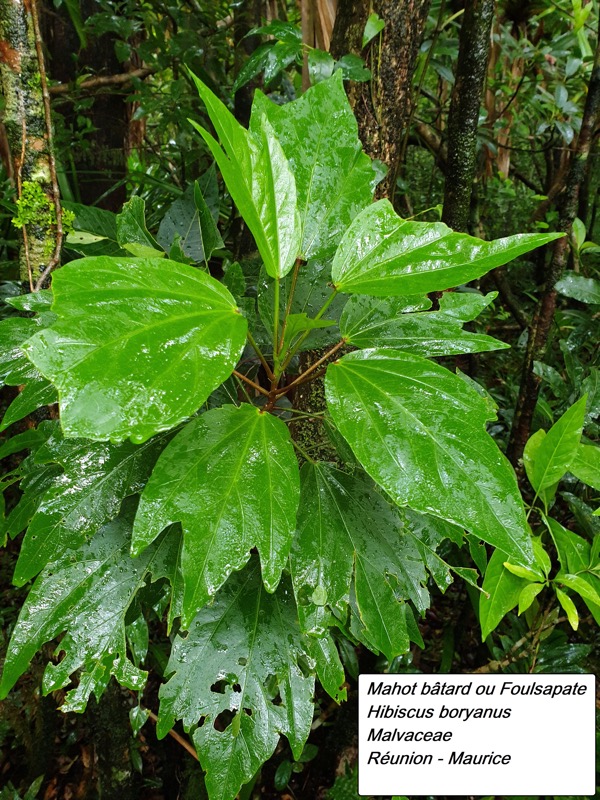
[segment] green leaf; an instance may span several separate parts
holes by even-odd
[[[311,656],[314,660],[317,676],[322,687],[332,698],[335,702],[340,703],[347,699],[347,691],[343,685],[345,681],[345,674],[334,639],[328,635],[307,637]]]
[[[308,51],[307,64],[310,79],[312,86],[330,78],[333,73],[335,62],[330,53],[315,48]]]
[[[365,482],[340,471],[327,464],[305,464],[302,468],[298,530],[290,559],[292,576],[301,624],[307,632],[322,633],[328,625],[329,613],[325,605],[344,610],[349,600],[352,577],[360,617],[374,646],[390,659],[407,650],[409,639],[399,605],[410,598],[420,612],[428,608],[429,596],[425,588],[426,576],[422,560],[413,540],[402,533],[402,520],[397,510]]]
[[[20,420],[27,416],[40,407],[56,403],[58,399],[56,389],[46,379],[34,380],[28,382],[23,389],[11,403],[7,409],[0,425],[0,432],[3,431],[15,422]]]
[[[85,256],[123,256],[128,253],[117,242],[117,215],[112,212],[95,207],[68,202],[62,202],[63,207],[75,213],[74,225],[75,233],[67,238],[67,247]],[[99,237],[97,241],[89,241],[90,236]],[[83,234],[83,239],[79,234]]]
[[[21,451],[21,450],[33,448],[34,449],[46,440],[47,436],[44,432],[42,427],[38,428],[32,428],[24,431],[9,438],[0,445],[0,460],[8,456]]]
[[[275,750],[281,733],[288,737],[294,758],[299,758],[310,730],[313,714],[312,696],[315,678],[304,673],[308,647],[299,630],[293,596],[287,585],[282,585],[275,594],[268,594],[262,584],[256,561],[252,566],[230,578],[211,605],[204,608],[194,619],[187,635],[175,637],[167,670],[170,680],[160,688],[160,707],[157,731],[159,737],[164,737],[179,718],[187,730],[201,720],[193,735],[202,767],[206,770],[206,783],[211,800],[233,800],[242,785],[249,781]],[[233,720],[229,721],[222,712],[234,712]]]
[[[36,453],[36,462],[59,464],[64,471],[41,496],[39,505],[32,518],[22,544],[13,579],[15,585],[21,586],[37,574],[48,562],[57,560],[69,549],[77,548],[85,539],[89,539],[106,522],[118,514],[123,498],[141,490],[164,443],[160,438],[152,440],[141,446],[124,443],[116,446],[109,443],[94,443],[84,440],[63,439],[55,434]]]
[[[484,594],[481,595],[479,603],[479,617],[482,634],[482,642],[495,629],[506,614],[517,605],[522,591],[529,582],[525,579],[518,577],[507,570],[504,566],[507,555],[500,550],[495,550],[489,561],[482,587]]]
[[[254,96],[253,119],[263,114],[267,116],[290,164],[295,179],[302,239],[301,254],[304,259],[324,258],[333,254],[343,234],[356,214],[371,202],[375,181],[375,174],[369,158],[362,152],[357,123],[344,90],[341,74],[335,74],[329,79],[321,82],[307,90],[299,99],[280,107],[258,92]]]
[[[40,376],[27,358],[22,345],[40,328],[34,319],[14,316],[5,319],[0,322],[0,382],[9,385],[19,385],[25,383]]]
[[[579,616],[575,605],[570,597],[556,586],[555,588],[557,599],[567,615],[568,620],[573,630],[577,630],[579,625]]]
[[[47,665],[44,677],[44,694],[65,687],[75,670],[81,669],[77,688],[70,690],[62,706],[63,710],[83,711],[91,692],[99,698],[113,674],[122,685],[134,690],[142,689],[147,675],[135,667],[128,658],[125,637],[125,616],[136,594],[145,584],[147,575],[161,562],[171,560],[175,536],[165,537],[137,560],[128,558],[130,523],[121,518],[108,524],[97,533],[93,540],[74,551],[70,559],[62,559],[48,565],[33,585],[21,611],[10,641],[0,685],[0,698],[4,698],[43,644],[66,632],[57,649],[57,654],[64,653],[61,661]]]
[[[556,547],[559,559],[563,572],[576,573],[586,570],[590,562],[590,545],[586,540],[561,525],[557,520],[547,517],[544,519]]]
[[[541,491],[550,487],[559,482],[564,475],[570,468],[578,449],[582,432],[587,398],[583,397],[566,411],[541,440],[535,452],[535,456],[531,465],[531,474],[530,478],[533,488],[537,491]]]
[[[197,611],[210,601],[232,571],[240,569],[249,560],[251,548],[257,547],[260,554],[264,581],[269,591],[275,591],[290,549],[299,500],[299,479],[297,462],[287,427],[281,420],[248,404],[239,407],[228,405],[207,412],[191,422],[174,438],[161,455],[142,495],[134,526],[133,553],[139,553],[169,524],[181,521],[184,532],[184,543],[181,561],[184,585],[183,624],[186,628]]]
[[[304,313],[292,314],[288,314],[281,353],[285,354],[290,346],[294,343],[294,339],[304,332],[309,331],[337,326],[336,320],[316,319],[310,318]]]
[[[179,235],[179,245],[185,256],[197,263],[208,260],[214,250],[223,247],[223,242],[212,215],[205,201],[197,181],[186,190],[181,197],[174,201],[161,221],[157,235],[157,241],[168,253]]]
[[[567,273],[563,278],[556,283],[556,290],[566,296],[584,303],[595,304],[600,304],[600,281],[595,279],[585,277],[572,273]]]
[[[201,271],[164,259],[117,259],[99,257],[70,262],[53,275],[54,311],[59,319],[52,327],[39,333],[27,342],[25,350],[36,366],[59,390],[62,426],[67,436],[120,441],[128,437],[139,444],[158,431],[171,428],[194,413],[214,390],[230,375],[244,347],[247,322],[237,311],[233,297],[222,285]]]
[[[337,61],[334,68],[335,72],[340,72],[344,80],[351,80],[359,82],[364,82],[369,81],[372,77],[371,71],[365,67],[365,63],[363,59],[357,55],[351,53],[345,55]]]
[[[520,615],[526,611],[530,607],[537,596],[544,588],[544,584],[540,583],[530,583],[521,590],[518,603],[518,614]]]
[[[430,305],[429,299],[416,296],[383,298],[358,295],[351,297],[344,308],[340,321],[340,332],[349,342],[359,347],[389,347],[430,357],[487,351],[506,348],[508,345],[489,336],[463,331],[462,323],[473,319],[473,304],[477,310],[475,315],[482,309],[472,298],[477,297],[489,304],[497,293],[493,293],[488,299],[479,295],[447,293],[442,296],[439,311],[420,310]],[[461,319],[461,302],[462,297],[466,299]],[[415,305],[418,313],[411,312]],[[414,306],[407,305],[412,299]],[[445,298],[454,298],[449,303]]]
[[[291,64],[302,54],[302,44],[295,37],[293,41],[276,42],[272,41],[260,45],[250,56],[240,71],[232,87],[232,92],[235,93],[260,73],[264,72],[264,80],[265,86]]]
[[[301,233],[296,201],[296,185],[289,164],[268,120],[261,117],[252,133],[241,126],[223,104],[199,79],[192,75],[198,90],[220,139],[224,151],[210,134],[195,123],[191,123],[204,139],[217,163],[232,198],[253,235],[269,276],[279,279],[289,272],[299,254]]]
[[[484,428],[491,415],[486,401],[461,379],[444,368],[419,356],[395,351],[374,349],[350,353],[327,368],[326,387],[328,408],[335,423],[367,471],[399,505],[407,505],[417,511],[436,516],[463,527],[512,556],[519,563],[528,564],[533,560],[528,527],[514,472]]]
[[[436,551],[440,543],[445,539],[449,539],[459,546],[463,543],[464,533],[462,529],[438,518],[416,512],[408,508],[403,511],[406,533],[414,538],[416,545],[427,568],[439,589],[443,594],[453,581],[451,574],[452,570],[470,582],[476,584],[477,571],[454,567],[446,562]]]
[[[118,244],[126,250],[136,256],[151,258],[164,256],[164,253],[154,238],[147,230],[145,220],[145,202],[141,197],[133,196],[129,201],[125,203],[122,210],[116,218]]]
[[[385,21],[381,19],[377,13],[373,12],[369,16],[366,23],[362,39],[362,49],[385,28]]]
[[[488,242],[452,230],[442,223],[425,223],[404,220],[398,216],[388,200],[381,200],[368,207],[357,216],[344,235],[333,260],[332,279],[337,289],[344,292],[386,297],[390,296],[426,293],[447,289],[473,280],[531,250],[557,238],[563,234],[521,234]]]
[[[518,577],[522,578],[529,581],[539,581],[543,577],[541,573],[537,571],[524,567],[518,565],[514,565],[507,561],[503,565],[507,570]]]
[[[560,573],[556,578],[556,582],[561,583],[577,592],[583,599],[600,607],[600,579],[590,574],[584,575],[577,575]]]
[[[569,471],[582,482],[597,490],[600,490],[600,447],[590,445],[580,444],[576,452],[574,459],[569,467]]]

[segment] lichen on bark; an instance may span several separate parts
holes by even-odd
[[[28,284],[33,289],[50,261],[59,249],[56,238],[61,232],[60,210],[53,158],[48,109],[45,105],[43,87],[45,76],[41,51],[41,44],[36,36],[36,9],[31,0],[0,0],[0,82],[5,100],[4,121],[12,160],[18,200],[17,220],[27,218],[27,222],[21,226],[21,245],[19,255],[19,272],[21,281]],[[29,203],[27,198],[35,196],[39,199],[39,190],[47,199],[46,203]],[[53,218],[47,211],[50,207],[55,209]]]

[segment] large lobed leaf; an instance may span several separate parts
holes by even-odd
[[[489,543],[503,550],[520,563],[529,563],[532,558],[528,527],[514,472],[484,427],[492,417],[487,402],[472,387],[444,368],[420,356],[391,350],[374,349],[352,352],[329,366],[325,383],[328,407],[335,423],[367,471],[397,503],[460,525]]]
[[[275,750],[280,734],[286,734],[296,760],[300,756],[312,724],[314,676],[306,673],[309,661],[308,642],[300,633],[292,591],[285,582],[274,594],[268,594],[263,586],[258,565],[254,563],[242,572],[232,576],[217,596],[214,603],[200,611],[193,621],[187,634],[175,638],[166,672],[171,678],[160,690],[160,709],[157,729],[159,737],[165,737],[177,719],[182,719],[186,730],[201,721],[192,736],[205,771],[210,800],[233,800],[242,785],[248,782]],[[223,712],[233,712],[233,718],[224,718]]]
[[[210,601],[232,571],[239,569],[249,560],[251,548],[258,547],[265,584],[270,592],[275,590],[288,556],[295,526],[299,497],[299,479],[297,462],[287,427],[281,420],[248,404],[239,407],[228,405],[207,412],[191,422],[174,438],[161,455],[142,495],[134,526],[133,549],[137,554],[169,524],[181,521],[184,532],[182,567],[184,584],[183,623],[186,628],[197,611]]]
[[[53,275],[55,324],[32,337],[23,347],[40,372],[59,389],[62,428],[66,435],[118,442],[128,438],[140,444],[158,431],[171,428],[194,413],[214,389],[230,375],[244,347],[247,322],[237,311],[234,299],[225,287],[201,271],[166,259],[93,257],[71,262]]]
[[[328,464],[305,464],[302,468],[301,495],[297,535],[291,557],[291,570],[301,624],[308,632],[321,634],[326,630],[330,614],[328,607],[344,609],[349,601],[353,581],[357,607],[368,637],[376,649],[384,653],[389,660],[406,651],[410,644],[402,604],[410,599],[421,612],[428,607],[429,596],[425,588],[426,576],[423,562],[414,541],[402,531],[402,521],[397,510],[363,480],[349,475]]]
[[[82,711],[91,693],[100,696],[113,674],[121,684],[133,689],[142,689],[147,675],[135,667],[128,657],[125,635],[125,619],[138,591],[145,585],[148,574],[156,571],[160,577],[165,565],[176,559],[177,537],[172,531],[146,551],[141,558],[134,560],[128,557],[131,523],[121,517],[102,528],[90,542],[81,546],[70,557],[48,564],[31,589],[21,611],[10,641],[0,684],[0,699],[5,697],[43,643],[50,641],[62,632],[67,632],[56,650],[64,656],[57,664],[48,664],[44,677],[45,693],[64,687],[75,670],[81,669],[78,686],[67,694],[63,709]]]
[[[46,491],[38,495],[38,505],[25,534],[13,578],[15,585],[20,586],[33,577],[49,562],[65,556],[65,551],[78,547],[85,539],[89,539],[105,522],[118,514],[123,498],[142,489],[164,442],[159,436],[139,446],[127,442],[117,445],[62,438],[56,431],[37,451],[34,461],[39,464],[59,464],[63,471]]]
[[[337,289],[344,292],[386,297],[439,291],[463,284],[482,276],[489,271],[563,235],[561,234],[520,234],[489,242],[453,231],[444,224],[408,221],[399,217],[388,200],[381,200],[369,206],[356,217],[344,235],[333,260],[332,279]]]
[[[255,93],[251,126],[262,114],[266,115],[289,161],[295,179],[302,234],[301,254],[304,259],[324,258],[332,255],[346,229],[358,212],[370,203],[375,185],[375,174],[369,158],[362,151],[357,124],[344,89],[341,72],[337,72],[329,79],[307,90],[299,99],[281,106],[272,102],[259,92]]]

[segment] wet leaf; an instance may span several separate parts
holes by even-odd
[[[140,443],[159,431],[170,428],[193,414],[213,391],[229,376],[243,350],[246,332],[246,321],[237,311],[234,300],[225,287],[201,271],[166,259],[129,259],[98,257],[71,262],[53,275],[54,310],[58,319],[53,325],[28,341],[25,348],[29,357],[39,369],[59,390],[62,428],[67,436],[117,441],[129,438]]]
[[[160,436],[138,447],[127,442],[119,445],[67,439],[54,435],[36,452],[37,463],[58,464],[64,471],[40,497],[38,506],[31,520],[23,541],[13,578],[15,585],[20,586],[33,577],[50,561],[55,561],[93,535],[105,522],[118,515],[123,498],[141,490],[164,443]]]
[[[80,670],[78,686],[67,693],[62,710],[83,711],[91,692],[99,698],[113,674],[122,685],[135,690],[142,688],[147,674],[136,668],[128,658],[125,637],[125,616],[138,591],[145,585],[146,577],[155,565],[172,558],[172,549],[177,544],[175,536],[165,537],[136,560],[128,558],[131,524],[122,518],[110,523],[100,530],[92,540],[73,552],[71,558],[49,563],[34,584],[21,611],[10,641],[0,685],[0,698],[4,698],[44,642],[50,641],[62,632],[66,633],[57,648],[57,655],[62,654],[61,661],[47,665],[44,677],[44,694],[66,686],[73,672]]]
[[[163,738],[179,718],[187,730],[201,720],[193,735],[201,764],[206,771],[206,781],[211,800],[233,800],[242,785],[250,780],[260,767],[274,752],[281,733],[288,738],[294,758],[300,758],[312,721],[314,676],[305,674],[303,665],[308,655],[305,641],[300,632],[291,588],[284,582],[274,594],[268,594],[263,587],[258,566],[255,562],[241,573],[233,575],[219,593],[213,604],[202,609],[193,621],[187,634],[176,636],[167,670],[170,680],[160,690],[160,707],[157,733]]]
[[[496,549],[489,560],[482,587],[484,594],[480,595],[479,606],[479,620],[481,628],[482,642],[496,628],[505,615],[517,605],[522,591],[529,584],[528,580],[515,575],[504,567],[507,557],[501,550]]]
[[[550,487],[557,483],[569,469],[577,453],[581,437],[586,406],[586,398],[584,397],[568,409],[540,441],[528,471],[533,488],[537,491],[541,491]]]
[[[174,201],[161,221],[157,235],[157,241],[163,247],[168,253],[179,235],[179,245],[184,255],[195,262],[208,261],[213,251],[223,246],[223,242],[211,213],[205,201],[197,181],[193,183],[181,197]]]
[[[254,95],[253,118],[266,115],[289,161],[296,183],[298,209],[300,213],[302,243],[300,253],[304,259],[323,258],[332,255],[347,227],[358,212],[370,203],[374,191],[375,175],[370,160],[362,151],[357,124],[343,87],[342,74],[338,73],[307,90],[300,98],[283,106],[276,105],[259,92]]]
[[[291,556],[291,569],[301,624],[307,632],[321,633],[327,628],[330,613],[327,606],[344,610],[349,600],[351,583],[354,579],[357,608],[369,637],[378,651],[382,651],[389,660],[408,649],[409,639],[399,605],[410,599],[421,612],[428,606],[429,596],[425,587],[426,575],[422,560],[413,540],[403,533],[399,512],[364,481],[340,471],[327,464],[305,464],[302,468],[301,493],[297,534]]]
[[[590,445],[580,444],[577,450],[574,458],[570,465],[569,469],[572,474],[584,483],[595,489],[600,491],[600,447]]]
[[[40,379],[32,379],[25,385],[23,389],[10,404],[5,413],[0,426],[0,432],[3,431],[15,422],[20,420],[27,416],[40,407],[56,403],[58,399],[56,390],[54,386],[41,377]]]
[[[145,218],[145,202],[140,196],[133,196],[129,201],[125,203],[122,210],[117,216],[116,220],[118,244],[126,250],[136,256],[152,258],[153,257],[164,257],[164,252],[146,227]]]
[[[299,494],[298,466],[287,427],[281,420],[248,404],[239,407],[228,405],[207,412],[191,422],[174,438],[161,455],[142,495],[134,526],[133,553],[139,553],[169,524],[181,521],[184,532],[182,567],[184,586],[183,623],[186,628],[197,611],[210,601],[232,571],[240,569],[249,559],[251,548],[257,547],[260,554],[264,582],[270,592],[275,590],[287,559],[295,526]]]
[[[462,329],[463,323],[473,319],[495,298],[496,292],[486,297],[475,294],[446,293],[441,298],[439,311],[412,310],[412,305],[407,305],[412,299],[415,305],[427,308],[430,304],[427,298],[416,296],[384,298],[355,295],[348,300],[340,319],[340,331],[349,342],[359,347],[389,347],[430,357],[487,351],[507,348],[508,344],[483,334],[473,333]]]
[[[286,157],[268,121],[264,118],[257,122],[252,133],[242,127],[224,105],[199,79],[192,75],[199,93],[220,139],[221,145],[203,128],[192,122],[207,144],[218,166],[230,194],[254,237],[258,249],[263,259],[267,272],[271,277],[280,278],[289,272],[299,254],[301,233],[296,202],[296,185]]]
[[[346,231],[333,260],[332,279],[339,291],[385,297],[441,291],[470,281],[562,235],[558,234],[521,234],[489,242],[453,231],[442,223],[425,223],[404,220],[397,215],[388,200],[380,200],[361,212]]]
[[[484,428],[492,416],[485,400],[461,379],[444,368],[419,356],[392,350],[374,349],[350,353],[328,367],[326,385],[328,407],[334,422],[372,478],[400,505],[407,505],[417,511],[439,517],[462,527],[509,554],[519,563],[528,564],[533,560],[528,527],[514,472]]]
[[[588,278],[570,272],[557,282],[556,287],[557,291],[566,296],[584,303],[593,304],[600,304],[600,281],[592,278]]]

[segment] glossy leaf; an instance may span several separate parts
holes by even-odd
[[[581,481],[595,489],[600,491],[600,447],[590,445],[580,444],[577,450],[574,458],[569,468],[570,472]]]
[[[404,220],[397,215],[388,200],[380,200],[367,208],[358,215],[346,232],[334,257],[332,268],[332,280],[339,291],[385,297],[441,291],[476,279],[489,271],[557,238],[563,234],[521,234],[489,242],[453,231],[442,223],[425,223]]]
[[[293,41],[267,42],[256,48],[240,70],[232,87],[232,93],[236,92],[263,71],[265,85],[275,78],[279,73],[293,63],[302,52],[302,42],[295,39]]]
[[[514,575],[503,566],[507,559],[506,554],[499,550],[495,550],[489,561],[482,587],[483,593],[480,597],[479,606],[479,619],[483,641],[496,628],[505,615],[517,605],[522,591],[528,584],[528,580]]]
[[[584,303],[593,304],[600,304],[600,281],[570,272],[557,282],[556,287],[557,291],[566,296]]]
[[[302,468],[301,496],[298,520],[298,530],[291,556],[291,570],[301,623],[306,631],[322,633],[328,625],[329,607],[344,609],[349,600],[352,578],[359,613],[374,646],[390,659],[407,650],[409,641],[400,604],[410,598],[420,612],[427,608],[429,597],[425,587],[426,575],[420,555],[412,539],[403,534],[401,517],[396,509],[364,481],[340,471],[327,464],[306,464]]]
[[[158,431],[170,428],[193,414],[216,387],[229,376],[243,350],[246,333],[246,321],[237,311],[233,297],[222,285],[201,271],[164,259],[115,259],[99,257],[72,262],[53,275],[54,311],[59,319],[52,327],[39,333],[27,342],[25,349],[36,366],[59,390],[62,428],[67,436],[120,441],[129,437],[139,444]]]
[[[117,230],[117,240],[119,245],[135,256],[152,258],[162,257],[164,253],[154,238],[147,229],[145,219],[145,202],[140,196],[133,196],[129,201],[125,203],[122,210],[118,215],[116,220]]]
[[[3,431],[15,422],[20,420],[27,416],[42,406],[48,405],[58,402],[56,388],[43,378],[31,380],[24,386],[22,390],[9,405],[0,424],[0,432]]]
[[[223,149],[207,131],[193,123],[207,144],[219,168],[230,194],[254,237],[268,274],[275,278],[284,276],[292,268],[300,250],[300,223],[296,206],[296,185],[286,157],[268,121],[263,118],[252,133],[242,127],[219,99],[198,79],[192,76],[221,142]]]
[[[119,244],[117,240],[117,214],[100,208],[65,201],[61,201],[62,206],[75,213],[74,225],[75,231],[67,237],[66,247],[84,256],[126,256],[127,252]]]
[[[530,607],[537,596],[544,588],[544,584],[540,583],[530,583],[521,590],[518,603],[518,614],[521,615]]]
[[[333,638],[328,635],[307,637],[310,653],[315,662],[315,668],[317,676],[322,687],[336,702],[341,703],[347,699],[347,691],[343,685],[345,681],[345,675],[336,644]]]
[[[473,584],[477,584],[477,571],[453,566],[446,562],[437,552],[437,548],[444,539],[449,539],[460,547],[463,543],[464,531],[460,528],[444,520],[428,515],[418,513],[406,507],[403,512],[406,534],[414,538],[416,545],[427,568],[439,589],[444,593],[453,581],[451,572],[455,572]]]
[[[392,350],[373,350],[354,351],[328,367],[326,382],[328,408],[335,423],[367,471],[399,505],[407,505],[417,511],[439,517],[467,529],[485,541],[508,552],[519,563],[528,564],[533,560],[529,532],[514,472],[485,429],[486,422],[492,418],[486,401],[460,378],[442,367],[419,356]]]
[[[385,21],[381,19],[377,13],[371,13],[367,20],[363,34],[362,41],[362,49],[383,30],[385,26]]]
[[[555,589],[557,598],[564,611],[566,612],[568,620],[573,630],[577,630],[579,623],[579,616],[575,605],[568,595],[557,587]]]
[[[91,692],[100,697],[112,674],[123,685],[138,691],[145,684],[146,674],[135,667],[128,658],[125,637],[125,616],[137,593],[145,584],[147,575],[156,565],[171,558],[175,537],[165,537],[135,561],[128,557],[130,523],[121,518],[108,524],[97,533],[93,540],[76,550],[69,559],[61,559],[48,565],[33,585],[21,611],[9,644],[0,687],[0,698],[4,698],[44,642],[50,641],[64,631],[65,635],[56,649],[63,658],[57,663],[48,663],[44,677],[44,692],[48,693],[66,686],[74,670],[80,670],[78,687],[69,691],[62,706],[63,710],[83,711]]]
[[[526,443],[523,454],[523,462],[528,479],[532,486],[535,479],[534,472],[534,467],[537,456],[537,452],[547,433],[542,429],[540,429],[530,436]],[[558,486],[558,481],[553,485],[544,489],[538,490],[538,495],[542,500],[547,510],[556,494]]]
[[[439,311],[409,311],[406,307],[410,297],[384,298],[356,295],[349,299],[340,318],[340,329],[342,334],[350,343],[360,347],[389,347],[430,357],[497,350],[509,347],[505,343],[483,334],[472,333],[462,329],[463,323],[474,319],[480,311],[494,299],[496,292],[486,298],[480,295],[447,293],[441,297]],[[461,302],[464,297],[464,307],[461,314]],[[427,298],[423,298],[424,303],[430,304]],[[415,306],[419,297],[415,297]]]
[[[559,583],[563,584],[576,592],[585,600],[592,603],[596,606],[600,606],[600,579],[590,574],[585,574],[577,575],[560,573],[555,580]]]
[[[587,398],[583,397],[563,414],[542,439],[536,451],[531,470],[531,480],[533,487],[536,491],[545,489],[557,483],[569,469],[578,449],[583,426]]]
[[[255,563],[241,573],[233,575],[217,596],[213,604],[202,609],[193,621],[187,634],[175,637],[167,669],[170,680],[160,690],[160,707],[157,732],[163,738],[179,718],[187,730],[201,721],[193,736],[202,767],[206,770],[206,783],[211,800],[233,800],[242,785],[250,780],[260,767],[273,754],[282,733],[288,738],[294,757],[299,758],[312,724],[314,676],[305,674],[302,664],[308,656],[306,640],[300,634],[291,589],[284,583],[274,595],[265,592],[258,567]],[[234,715],[224,720],[222,731],[216,720],[225,718],[224,711]]]
[[[50,561],[54,561],[65,555],[65,551],[78,547],[85,539],[89,539],[104,523],[117,515],[124,497],[141,490],[164,443],[158,437],[138,447],[127,442],[116,446],[109,443],[94,443],[84,440],[63,439],[57,435],[52,437],[37,451],[36,462],[59,464],[64,471],[41,496],[23,541],[13,578],[15,585],[20,586],[33,577]]]
[[[240,569],[249,559],[251,548],[258,547],[265,584],[269,591],[275,591],[290,549],[299,497],[298,466],[287,427],[281,420],[248,404],[239,407],[228,405],[207,412],[191,422],[174,438],[161,455],[142,495],[134,526],[133,553],[139,553],[169,524],[181,521],[184,532],[182,567],[184,585],[183,624],[187,627],[197,611],[210,601],[232,571]]]
[[[310,80],[312,85],[314,85],[330,78],[333,73],[335,61],[329,52],[314,48],[309,51],[307,57],[307,63]]]
[[[223,246],[223,242],[212,215],[205,201],[198,182],[194,182],[181,197],[174,201],[161,221],[157,235],[157,241],[168,253],[178,235],[179,245],[184,255],[196,262],[208,261],[213,251]]]
[[[328,78],[307,90],[300,98],[283,106],[276,105],[259,92],[255,94],[253,109],[253,121],[264,114],[268,118],[288,160],[295,178],[302,240],[300,253],[304,259],[323,258],[332,255],[347,227],[358,212],[370,203],[375,185],[375,175],[370,160],[362,151],[357,124],[344,90],[341,73]]]
[[[590,545],[586,540],[561,525],[557,520],[550,518],[544,518],[556,547],[563,573],[577,573],[586,570],[590,561]]]
[[[39,329],[34,319],[14,316],[0,321],[0,383],[11,385],[21,385],[39,376],[27,357],[23,349],[24,343]]]

